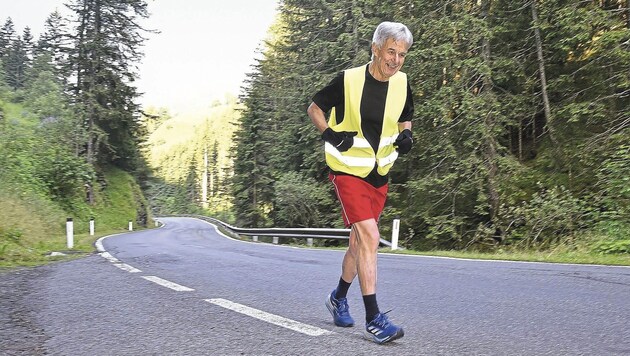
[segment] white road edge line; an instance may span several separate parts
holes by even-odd
[[[205,299],[206,302],[252,317],[266,322],[292,330],[301,333],[311,336],[319,336],[331,334],[334,332],[305,324],[289,319],[276,315],[272,314],[224,299],[218,298],[213,299]]]
[[[104,252],[100,253],[100,255],[109,261],[113,263],[120,263],[120,260],[119,260],[111,255],[109,252]]]
[[[95,243],[95,245],[101,256],[106,259],[120,269],[132,273],[141,273],[142,271],[130,265],[123,263],[108,252],[104,248],[102,242],[105,238],[116,235],[110,235],[103,237],[99,238]]]
[[[462,258],[443,256],[417,255],[409,254],[403,254],[383,252],[379,252],[379,255],[400,256],[411,258],[417,258],[440,259],[465,261],[474,262],[490,262],[524,264],[556,265],[561,266],[597,267],[614,268],[621,268],[628,269],[630,266],[624,265],[612,265],[590,264],[563,263],[532,261],[503,260],[499,259],[482,259]],[[210,225],[214,227],[217,233],[229,239],[240,242],[264,245],[257,243],[233,238],[222,233],[219,229],[217,225],[198,218],[194,218]],[[297,246],[287,246],[271,244],[265,244],[274,247],[283,247],[296,249],[300,249],[321,251],[325,251],[327,250]],[[338,252],[345,253],[345,250],[334,250]]]
[[[124,263],[114,263],[114,265],[122,270],[132,273],[141,273],[142,271],[134,267]]]
[[[142,276],[142,278],[155,283],[162,286],[169,288],[176,291],[194,291],[194,289],[183,286],[163,279],[155,276]]]
[[[473,262],[492,262],[501,263],[524,264],[545,265],[562,266],[585,267],[617,268],[621,268],[628,269],[630,266],[626,265],[612,265],[590,264],[568,263],[552,262],[530,261],[507,260],[497,259],[481,259],[463,258],[443,256],[420,255],[379,252],[379,255],[397,256],[421,258],[432,259],[440,259]]]

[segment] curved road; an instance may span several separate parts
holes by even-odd
[[[5,318],[18,334],[1,330],[0,335],[18,335],[21,327],[32,330],[19,340],[0,341],[0,354],[98,355],[484,355],[630,355],[630,268],[481,261],[380,254],[378,298],[382,310],[393,309],[390,318],[405,328],[405,337],[386,345],[376,345],[362,338],[364,313],[357,281],[349,291],[350,311],[359,325],[351,328],[334,327],[323,300],[339,279],[342,251],[296,248],[238,241],[223,236],[210,224],[193,218],[163,218],[163,228],[116,235],[103,239],[98,246],[106,252],[76,261],[54,264],[33,270],[24,284],[29,290],[11,302],[16,309]],[[26,341],[37,345],[27,350],[19,346]]]

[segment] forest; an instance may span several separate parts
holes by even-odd
[[[559,246],[606,254],[629,254],[630,246],[630,0],[568,1],[555,0],[501,1],[388,1],[358,0],[324,1],[279,0],[278,14],[238,95],[211,103],[209,111],[194,117],[173,117],[167,108],[142,108],[136,82],[147,30],[139,24],[150,15],[145,0],[68,0],[71,18],[52,12],[40,37],[36,40],[28,27],[19,32],[8,17],[0,29],[0,207],[6,211],[27,200],[44,217],[74,215],[84,220],[95,214],[117,214],[113,201],[106,193],[124,173],[129,178],[133,200],[130,213],[141,226],[153,215],[198,213],[213,216],[240,227],[342,227],[339,207],[327,176],[321,137],[305,113],[313,95],[342,70],[369,62],[372,33],[380,21],[402,21],[415,37],[402,70],[408,75],[414,96],[415,112],[413,123],[414,148],[394,164],[386,207],[381,219],[382,235],[387,238],[393,218],[401,219],[401,246],[416,250],[553,250]],[[44,234],[15,223],[0,223],[0,256],[31,234]]]
[[[313,95],[342,70],[369,62],[371,38],[376,25],[385,20],[402,22],[410,28],[415,38],[402,69],[410,78],[415,104],[413,151],[397,161],[390,178],[390,191],[381,226],[385,236],[393,218],[400,217],[403,245],[419,250],[446,249],[496,250],[503,248],[526,249],[550,249],[560,244],[586,246],[595,252],[630,253],[630,6],[628,1],[495,1],[318,1],[282,0],[278,18],[261,59],[247,80],[242,98],[245,107],[236,136],[233,188],[235,214],[239,226],[339,227],[341,219],[327,176],[321,139],[305,113]]]
[[[71,15],[67,18],[55,10],[46,20],[43,33],[36,40],[28,27],[18,30],[9,16],[0,28],[0,210],[3,218],[0,224],[0,262],[16,260],[30,261],[54,247],[63,231],[67,216],[74,218],[78,227],[85,225],[90,218],[96,218],[100,231],[121,229],[130,220],[139,226],[146,226],[150,218],[149,207],[140,185],[150,173],[142,152],[147,136],[145,119],[137,102],[139,94],[134,86],[136,62],[140,60],[144,29],[139,24],[139,20],[148,16],[145,1],[91,1],[74,0],[65,3]]]

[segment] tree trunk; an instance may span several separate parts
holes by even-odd
[[[542,43],[539,26],[538,14],[536,4],[536,0],[532,0],[531,5],[532,18],[535,38],[540,81],[541,85],[541,91],[547,130],[550,138],[555,147],[558,148],[558,143],[555,137],[555,134],[553,126],[553,121],[547,89],[547,84]]]
[[[208,207],[208,177],[209,173],[208,164],[208,157],[207,146],[204,150],[204,158],[203,156],[204,168],[202,178],[202,207],[205,209],[209,208]]]
[[[500,204],[500,199],[497,187],[497,175],[498,171],[497,158],[497,143],[493,133],[496,123],[494,111],[489,110],[484,119],[485,142],[484,145],[484,159],[488,176],[487,179],[487,190],[490,208],[490,224],[496,227]],[[483,63],[489,67],[491,61],[490,42],[488,38],[484,36],[482,40],[482,54]],[[493,85],[492,78],[488,75],[483,75],[483,88],[480,94],[487,91],[490,95]],[[481,2],[482,16],[487,22],[491,0]],[[503,236],[497,236],[502,240]]]
[[[252,189],[252,202],[253,222],[252,220],[253,226],[251,227],[258,227],[258,219],[257,198],[257,179],[256,175],[253,176],[254,180],[252,185],[250,189]],[[257,153],[258,152],[254,151],[254,167],[258,166],[257,165]],[[257,170],[255,167],[254,171],[256,172]]]
[[[92,168],[94,165],[95,150],[94,119],[94,109],[89,100],[85,100],[90,89],[90,86],[86,85],[84,77],[84,70],[89,69],[89,74],[93,76],[93,67],[85,68],[87,61],[87,55],[83,46],[85,40],[87,28],[87,24],[92,11],[87,1],[83,1],[83,10],[81,16],[81,24],[78,29],[79,41],[77,45],[80,48],[78,61],[76,70],[77,74],[77,84],[76,88],[77,92],[77,98],[84,98],[82,105],[87,105],[78,117],[84,117],[87,113],[88,117],[84,119],[84,125],[86,125],[87,140],[86,145],[86,161]],[[86,200],[90,205],[94,205],[94,193],[93,186],[94,182],[90,180],[86,184]],[[97,13],[99,9],[95,9]]]
[[[519,161],[522,162],[523,160],[523,124],[522,120],[519,120],[518,137],[518,153]]]

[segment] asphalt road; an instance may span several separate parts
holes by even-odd
[[[163,218],[163,228],[111,236],[100,242],[106,252],[78,260],[0,274],[0,355],[422,355],[630,355],[630,267],[613,267],[479,261],[379,254],[378,300],[382,310],[394,309],[389,314],[392,321],[405,327],[405,337],[386,345],[376,345],[362,338],[364,314],[358,283],[354,283],[349,292],[350,311],[359,325],[351,328],[334,327],[323,298],[337,285],[343,251],[297,248],[232,240],[219,234],[211,224],[191,218]]]

